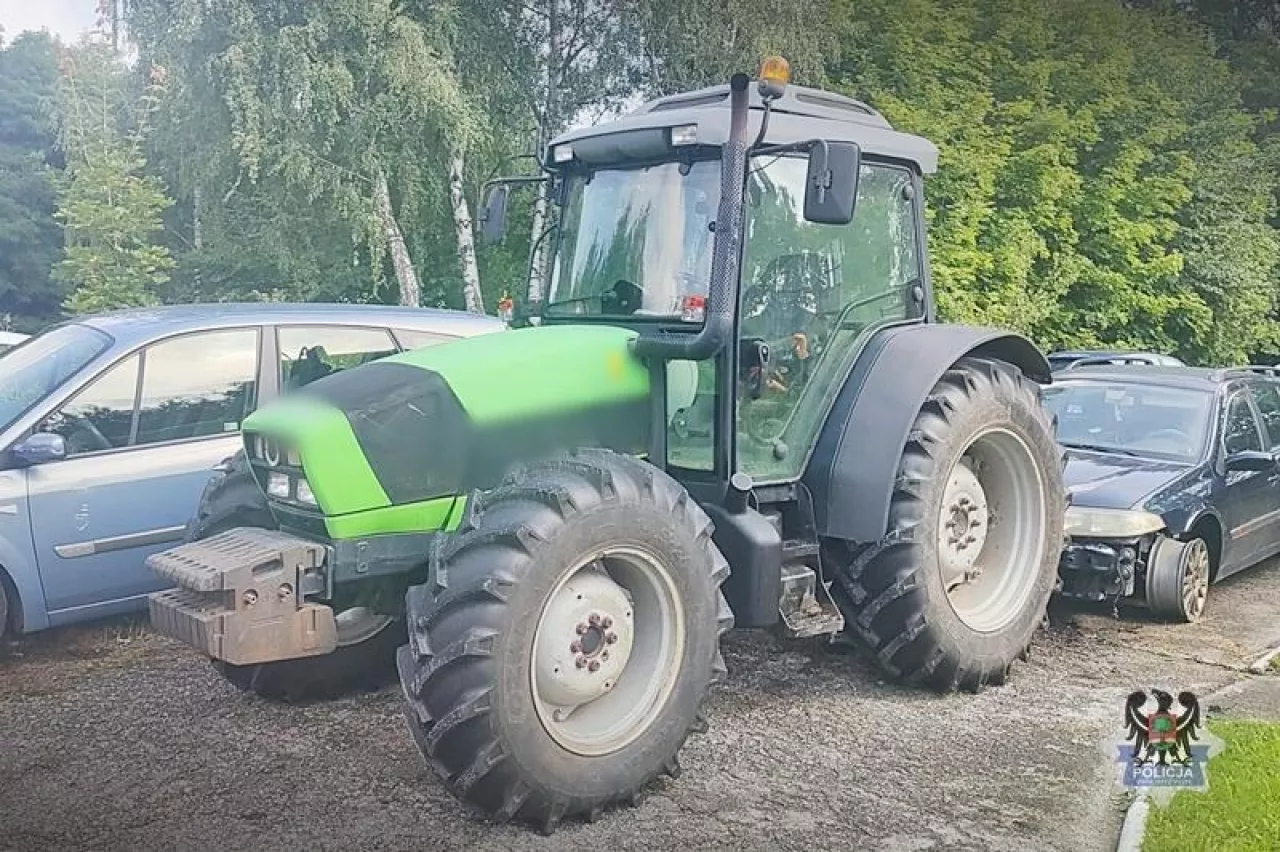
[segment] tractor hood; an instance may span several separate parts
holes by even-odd
[[[244,422],[246,448],[262,483],[270,469],[278,468],[304,480],[333,534],[333,517],[391,509],[420,528],[427,517],[438,520],[451,516],[453,499],[476,488],[493,487],[515,462],[574,446],[597,446],[637,454],[647,450],[650,423],[648,370],[629,350],[637,332],[615,326],[539,326],[461,339],[396,355],[325,377],[256,412]],[[407,510],[431,505],[431,512]],[[367,525],[359,524],[361,535],[370,531]]]

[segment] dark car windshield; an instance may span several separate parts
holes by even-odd
[[[85,325],[69,324],[57,327],[27,341],[0,356],[0,431],[6,429],[33,406],[58,388],[108,347],[113,342],[107,334]]]
[[[1045,404],[1058,419],[1058,440],[1065,446],[1115,452],[1176,461],[1194,462],[1201,456],[1209,427],[1213,392],[1128,382],[1092,380],[1059,381],[1044,389]]]

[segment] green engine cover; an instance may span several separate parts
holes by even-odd
[[[333,538],[347,538],[373,534],[449,528],[461,518],[462,498],[474,488],[492,487],[518,461],[571,446],[598,446],[640,455],[648,448],[650,422],[648,370],[629,351],[633,330],[595,325],[537,327],[470,337],[389,357],[325,377],[251,415],[244,423],[246,446],[256,462],[259,435],[296,454]]]

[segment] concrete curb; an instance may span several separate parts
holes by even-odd
[[[1249,666],[1249,671],[1254,674],[1265,674],[1268,668],[1275,659],[1280,656],[1280,644],[1278,644]]]
[[[1117,846],[1117,852],[1140,852],[1145,832],[1146,822],[1150,807],[1147,790],[1143,788],[1138,790],[1133,800],[1127,808]]]
[[[1141,852],[1147,820],[1150,811],[1149,792],[1148,788],[1139,788],[1126,810],[1116,848],[1116,852]],[[1203,705],[1207,708],[1209,700],[1218,698],[1229,693],[1238,688],[1241,682],[1249,679],[1248,674],[1244,678],[1234,680],[1213,690],[1201,698]],[[1280,646],[1265,658],[1269,664],[1270,658],[1280,655]]]

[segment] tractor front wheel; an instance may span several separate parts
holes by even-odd
[[[566,816],[594,817],[614,802],[633,802],[645,785],[661,773],[678,774],[677,755],[690,732],[700,724],[703,700],[716,673],[723,670],[718,637],[733,621],[720,589],[729,565],[711,541],[712,523],[678,483],[645,462],[605,451],[583,450],[559,460],[527,467],[492,492],[472,496],[463,526],[433,558],[429,582],[409,589],[406,599],[410,642],[397,653],[407,720],[421,753],[451,791],[495,819],[533,821],[549,832]]]
[[[904,447],[894,485],[886,537],[861,551],[837,553],[837,588],[849,628],[870,645],[884,671],[907,682],[924,682],[939,691],[976,690],[988,683],[1002,683],[1015,660],[1024,656],[1043,619],[1056,579],[1063,538],[1065,503],[1062,452],[1056,442],[1054,424],[1039,398],[1038,389],[1015,368],[1003,362],[964,358],[941,377],[919,412]]]
[[[350,606],[335,612],[339,648],[322,656],[242,666],[233,665],[219,660],[212,661],[216,670],[238,689],[272,700],[288,702],[333,698],[359,689],[381,687],[392,677],[395,649],[404,641],[403,619],[380,613],[364,606]],[[238,527],[276,528],[276,523],[265,498],[255,481],[243,449],[225,462],[225,473],[207,484],[186,533],[186,541],[201,540]]]

